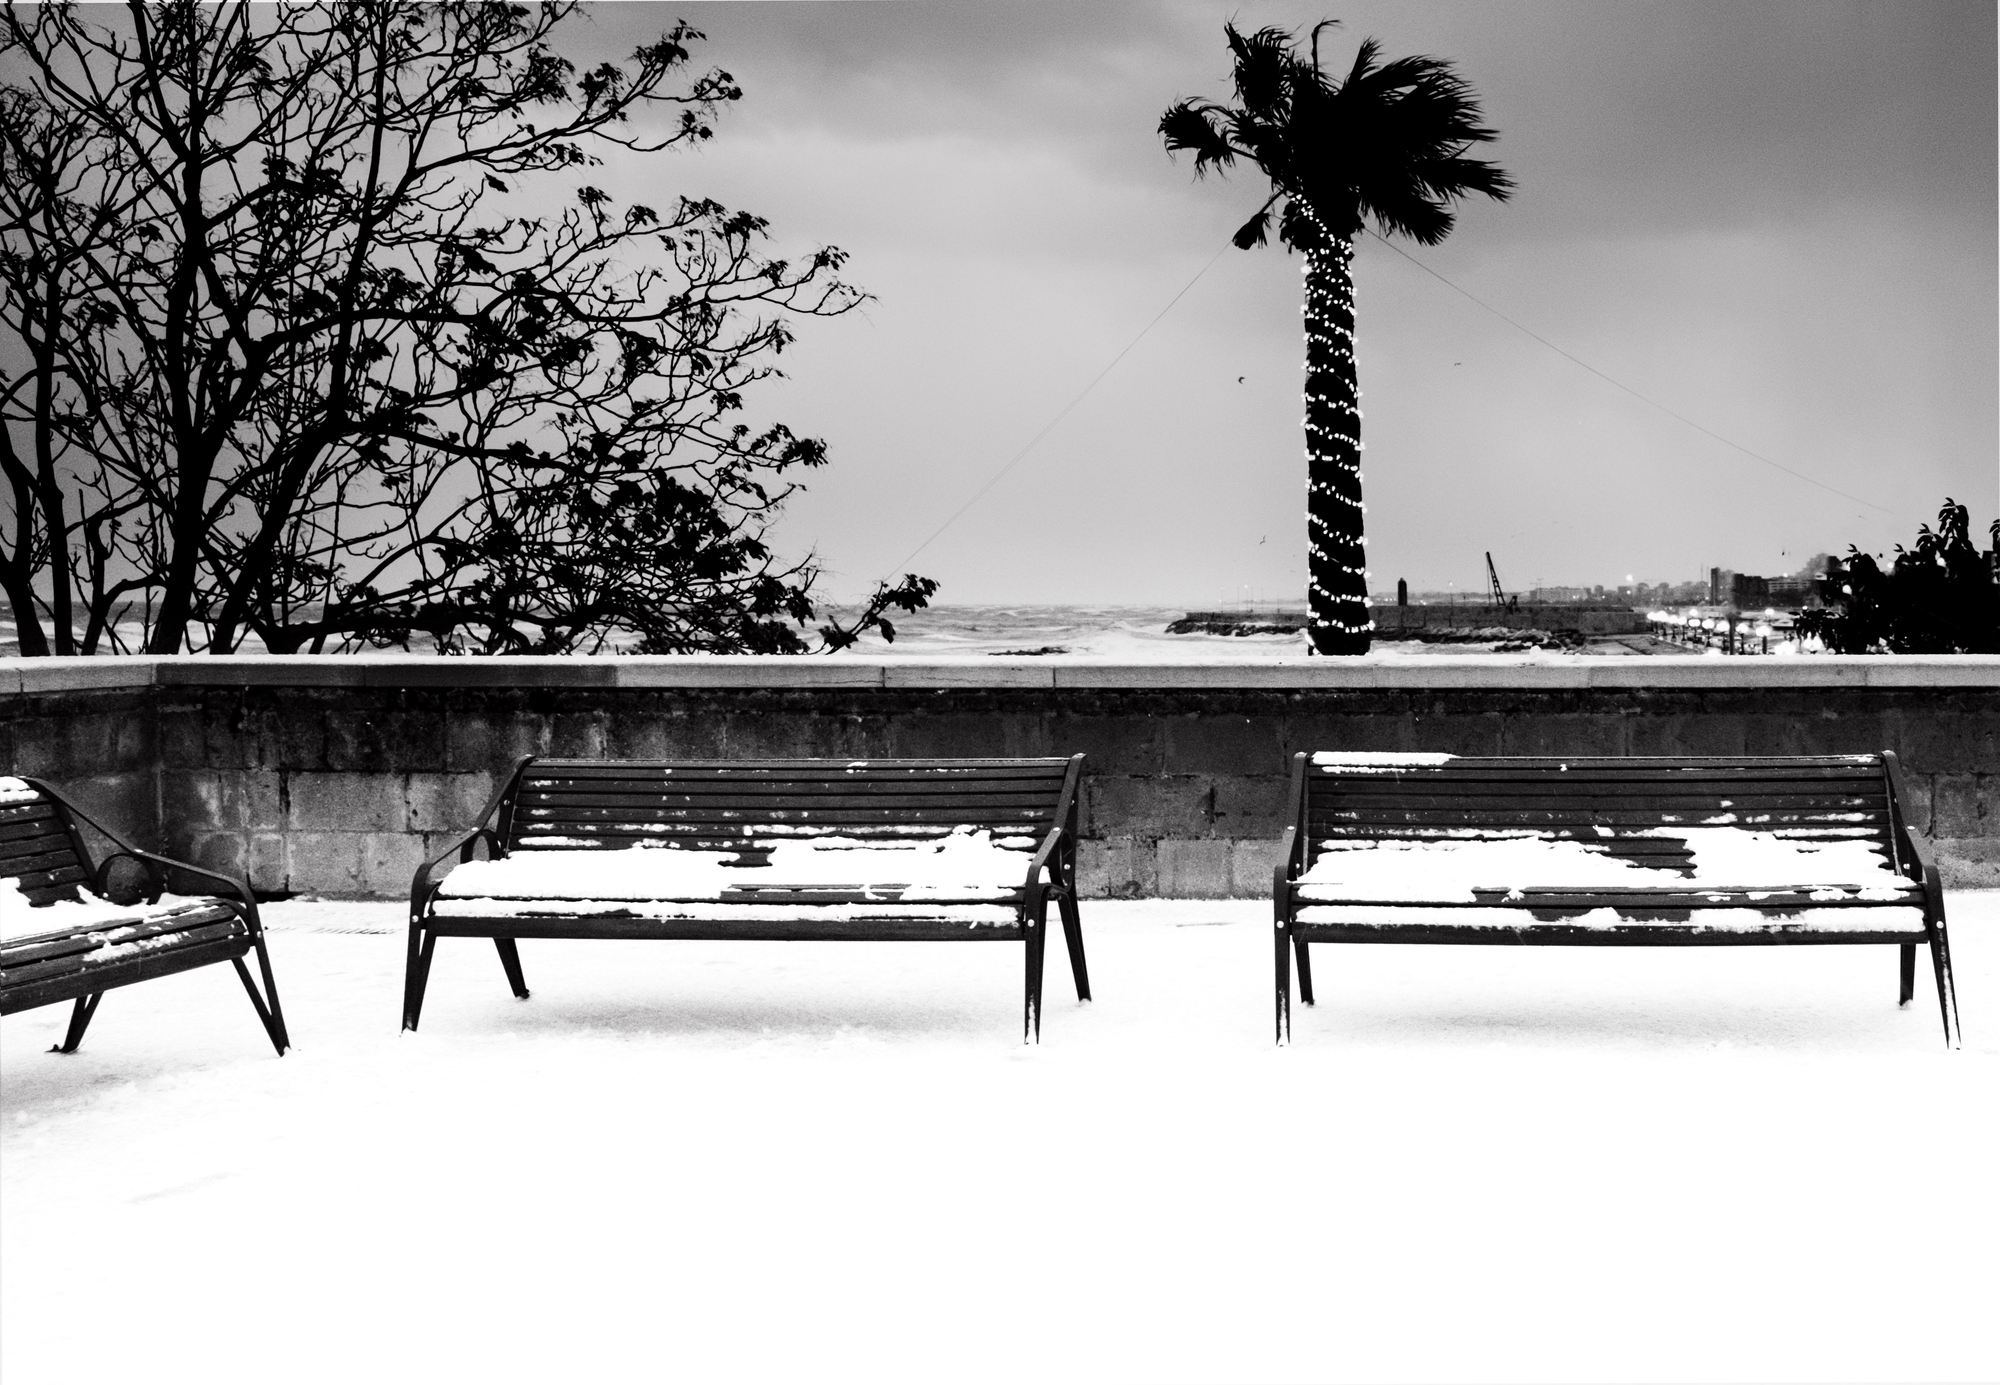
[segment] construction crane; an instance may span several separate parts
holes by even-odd
[[[1489,550],[1485,555],[1491,600],[1494,605],[1510,611],[1518,607],[1518,596],[1509,596],[1503,591]]]

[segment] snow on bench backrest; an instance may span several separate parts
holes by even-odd
[[[0,779],[0,878],[17,880],[19,893],[31,906],[78,898],[77,887],[89,878],[61,812],[45,795],[21,778],[3,775]]]
[[[943,839],[970,829],[1012,846],[1025,841],[1031,851],[1054,825],[1069,761],[1053,758],[1000,761],[535,761],[524,770],[511,811],[500,826],[509,851],[618,849],[642,846],[729,853],[748,865],[766,857],[781,844],[826,839],[915,843]]]
[[[1412,889],[1463,885],[1458,874],[1520,876],[1519,883],[1608,889],[1655,873],[1696,886],[1740,887],[1817,882],[1891,886],[1900,878],[1889,785],[1880,755],[1798,758],[1508,758],[1320,753],[1308,764],[1304,810],[1308,876],[1318,879],[1401,873]]]

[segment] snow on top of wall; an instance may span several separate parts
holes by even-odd
[[[0,806],[35,801],[40,797],[39,793],[22,778],[11,776],[0,776]]]
[[[669,849],[647,845],[611,850],[538,849],[493,861],[475,861],[459,865],[445,878],[440,897],[582,900],[674,898],[715,900],[726,891],[746,888],[818,885],[848,889],[899,886],[904,900],[1000,893],[1022,885],[1034,842],[1028,837],[1008,836],[996,841],[990,831],[960,826],[944,837],[920,841],[865,840],[846,836],[778,840],[772,844],[767,865],[740,866],[735,852]]]
[[[1473,902],[1475,889],[1522,890],[1533,887],[1593,889],[1776,889],[1789,886],[1856,887],[1884,892],[1867,897],[1896,898],[1907,891],[1911,883],[1893,870],[1878,842],[1862,840],[1808,841],[1732,826],[1645,829],[1628,835],[1684,840],[1692,853],[1692,876],[1609,854],[1607,844],[1547,836],[1409,841],[1326,840],[1301,882],[1308,887],[1302,898]]]
[[[1312,764],[1348,773],[1371,773],[1388,772],[1401,768],[1438,766],[1458,758],[1448,753],[1418,752],[1315,752],[1312,757]]]

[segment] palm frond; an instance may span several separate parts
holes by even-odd
[[[1259,120],[1280,119],[1289,106],[1298,62],[1292,51],[1292,36],[1278,27],[1266,27],[1246,36],[1231,23],[1225,23],[1225,35],[1234,59],[1233,79],[1241,110]]]
[[[1158,130],[1170,155],[1181,150],[1192,150],[1195,154],[1195,173],[1202,177],[1210,165],[1226,168],[1233,164],[1236,153],[1224,131],[1218,128],[1210,116],[1220,110],[1209,103],[1183,100],[1168,110],[1161,119]],[[1221,111],[1224,118],[1230,113]]]
[[[1275,194],[1253,217],[1234,233],[1231,241],[1237,248],[1247,250],[1266,243],[1272,210],[1278,198]]]

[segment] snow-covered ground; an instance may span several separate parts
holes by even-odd
[[[394,903],[272,906],[272,955],[297,1048],[275,1059],[230,970],[215,967],[111,994],[77,1056],[51,1056],[67,1007],[9,1017],[0,1031],[0,1376],[10,1385],[95,1381],[1040,1380],[1989,1380],[1999,1377],[2000,894],[1951,897],[1966,1050],[1943,1050],[1926,966],[1913,1007],[1897,1010],[1892,948],[1538,949],[1387,946],[1316,950],[1320,1006],[1297,1011],[1291,1048],[1270,1045],[1268,907],[1257,902],[1086,904],[1094,1006],[1075,1006],[1058,943],[1040,1049],[1019,1045],[1019,951],[1014,945],[532,942],[521,944],[533,1000],[513,1001],[488,943],[443,941],[420,1034],[397,1033],[402,939]]]

